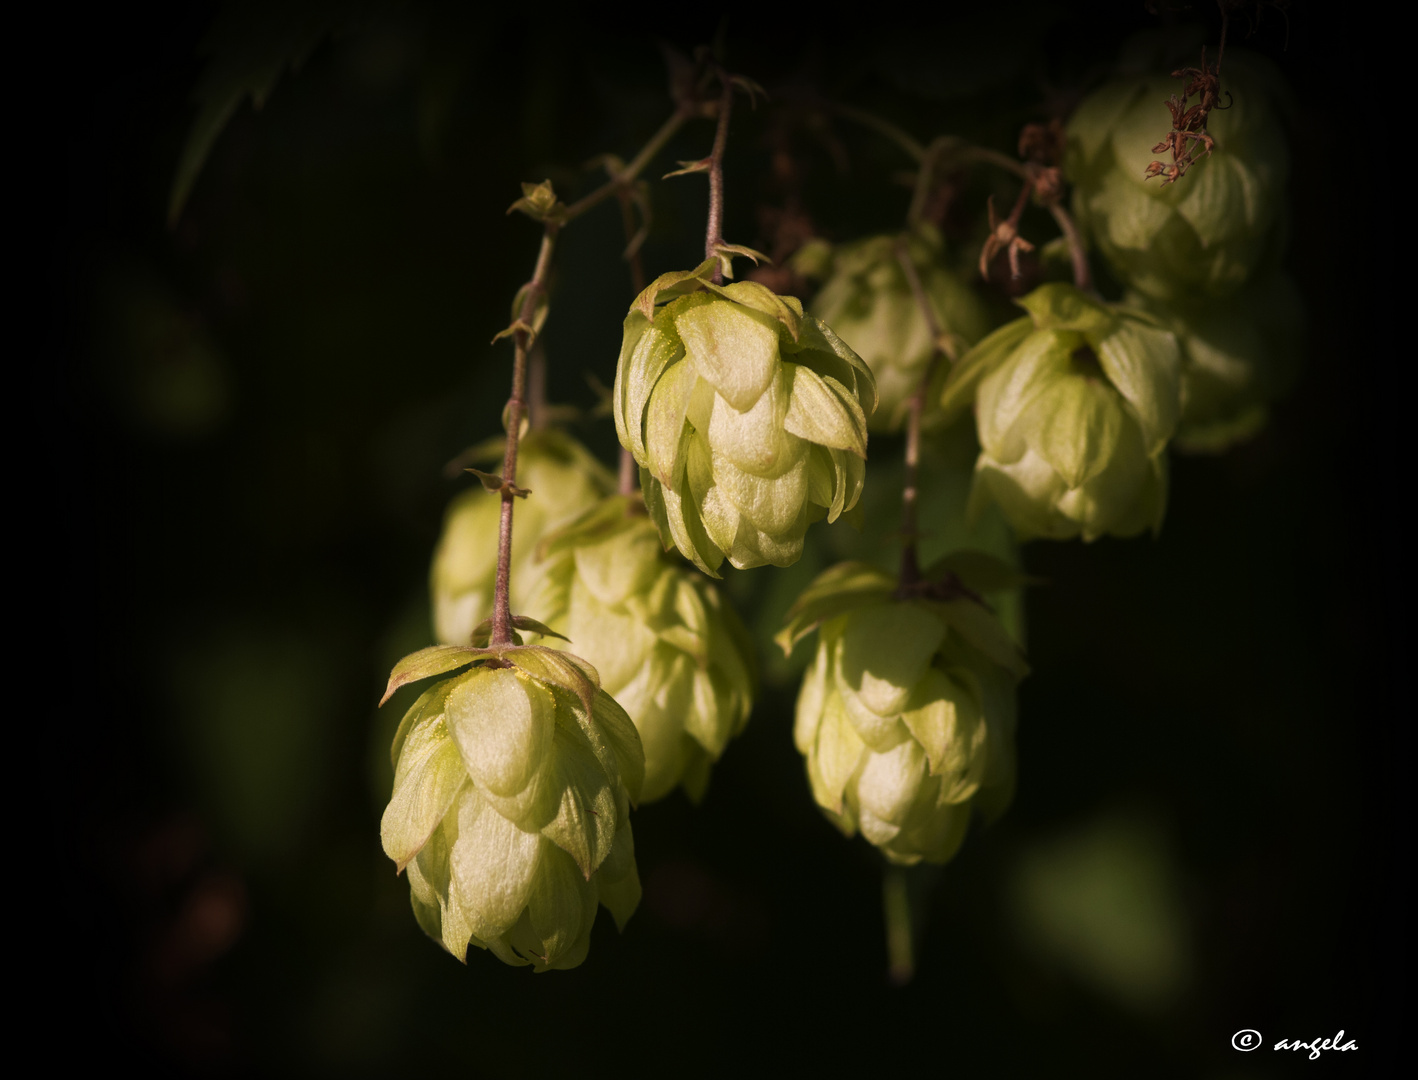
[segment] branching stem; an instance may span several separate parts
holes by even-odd
[[[545,295],[551,262],[558,234],[565,225],[632,183],[683,124],[695,114],[694,108],[682,105],[666,121],[634,158],[608,182],[564,209],[556,221],[546,221],[532,276],[525,288],[522,305],[515,318],[521,325],[513,335],[515,349],[511,393],[505,410],[507,433],[502,475],[504,480],[499,527],[499,543],[492,623],[491,645],[507,645],[513,642],[510,605],[510,566],[516,469],[522,423],[527,405],[528,357],[532,334],[528,329],[533,323],[538,305]]]

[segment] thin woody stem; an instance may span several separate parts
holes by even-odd
[[[709,161],[709,173],[710,195],[705,244],[705,259],[717,258],[717,249],[724,243],[722,235],[724,203],[723,159],[726,146],[734,89],[732,81],[721,71],[719,77],[723,90],[719,105],[716,133]],[[716,284],[723,284],[722,267],[716,267],[712,277]]]
[[[515,351],[511,394],[506,407],[507,435],[502,474],[504,481],[500,519],[499,546],[491,641],[492,645],[505,645],[513,643],[509,597],[514,493],[512,487],[515,481],[521,424],[525,408],[529,342],[529,332],[519,328],[514,335]],[[537,303],[544,293],[559,225],[548,223],[545,227],[533,275],[527,286],[518,319],[527,326],[531,324]]]
[[[515,350],[511,393],[506,407],[507,436],[502,475],[504,479],[499,527],[499,545],[490,644],[503,645],[512,643],[510,600],[510,565],[516,469],[522,422],[527,406],[528,356],[531,336],[526,329],[518,329],[513,336]],[[682,106],[673,113],[630,163],[609,181],[565,209],[557,222],[546,222],[532,277],[527,284],[517,320],[530,327],[539,302],[544,295],[557,236],[563,226],[632,183],[675,133],[695,113],[691,107]]]
[[[675,111],[636,156],[609,181],[566,208],[561,219],[563,224],[572,220],[586,212],[634,181],[685,122],[695,114],[694,109],[682,107]]]
[[[840,115],[877,132],[896,144],[915,160],[924,161],[928,150],[916,139],[900,127],[868,111],[851,106],[834,105],[830,107]]]
[[[1086,292],[1094,292],[1090,266],[1081,234],[1072,217],[1058,201],[1046,203],[1048,208],[1069,244],[1075,287]]]

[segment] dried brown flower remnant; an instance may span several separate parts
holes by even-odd
[[[1207,120],[1212,109],[1218,106],[1220,98],[1219,76],[1220,58],[1214,66],[1208,66],[1204,48],[1200,68],[1188,67],[1172,72],[1173,77],[1187,79],[1181,98],[1174,95],[1166,102],[1172,118],[1172,129],[1166,137],[1152,148],[1153,153],[1171,153],[1171,165],[1155,160],[1149,164],[1144,174],[1147,179],[1160,175],[1164,177],[1162,186],[1180,179],[1202,151],[1209,155],[1216,144],[1206,130]],[[1193,96],[1199,99],[1193,106],[1186,104]]]

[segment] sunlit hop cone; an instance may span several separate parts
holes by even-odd
[[[820,632],[816,657],[803,682],[796,707],[795,742],[805,757],[813,799],[848,837],[859,831],[894,863],[947,862],[961,844],[973,807],[992,817],[1002,811],[1012,796],[1014,781],[1015,684],[1028,670],[1018,650],[993,615],[950,568],[949,557],[904,599],[897,598],[894,580],[875,568],[859,563],[842,564],[821,574],[796,602],[778,639],[785,651],[815,628]],[[969,565],[988,558],[970,552]]]
[[[752,649],[744,627],[712,583],[680,561],[664,556],[655,526],[645,517],[638,497],[613,496],[548,541],[542,555],[549,564],[526,608],[571,641],[563,646],[548,637],[548,646],[570,648],[597,668],[603,688],[626,710],[639,732],[646,757],[642,801],[656,800],[681,784],[693,800],[703,795],[712,765],[747,721],[754,692]]]
[[[964,357],[945,384],[941,405],[947,413],[958,410],[973,392],[981,448],[968,510],[973,518],[993,500],[1022,537],[1093,539],[1104,534],[1128,536],[1159,527],[1166,504],[1166,446],[1178,423],[1181,402],[1179,349],[1174,335],[1140,312],[1100,303],[1072,286],[1048,283],[1017,302],[1030,314],[995,331]]]
[[[514,611],[527,610],[521,600],[534,585],[538,570],[532,557],[541,538],[586,510],[614,488],[614,479],[575,439],[553,429],[528,432],[520,442],[516,483],[532,493],[524,500],[518,500],[512,550],[510,603]],[[446,643],[467,644],[473,631],[492,611],[499,535],[500,496],[479,486],[462,492],[450,503],[432,565],[430,579],[436,637]],[[501,464],[503,442],[499,437],[478,448],[478,460],[494,459]]]
[[[875,375],[880,401],[869,422],[872,430],[893,431],[903,424],[909,403],[937,348],[935,340],[898,259],[898,237],[881,235],[842,247],[834,255],[831,275],[812,303],[812,312],[825,322],[864,359]],[[948,345],[962,353],[989,330],[989,319],[974,291],[941,263],[939,234],[928,228],[908,240],[907,251]]]
[[[875,382],[866,364],[825,325],[803,312],[797,299],[778,296],[756,281],[717,286],[710,277],[718,261],[710,260],[693,271],[663,275],[638,297],[627,316],[613,394],[613,409],[619,439],[640,465],[646,504],[667,548],[672,544],[701,569],[714,576],[725,557],[738,568],[791,564],[799,558],[808,523],[824,516],[831,522],[856,504],[862,486],[867,439],[866,418],[876,406]]]
[[[405,657],[393,671],[385,699],[403,684],[464,669],[428,688],[407,713],[394,739],[395,785],[380,828],[385,852],[409,877],[414,913],[423,929],[461,961],[470,945],[489,949],[506,963],[545,969],[574,967],[584,960],[598,903],[608,907],[620,928],[635,910],[640,896],[628,810],[642,783],[643,757],[638,735],[624,712],[597,684],[594,668],[573,656],[534,646],[436,646]]]
[[[1268,405],[1288,389],[1299,370],[1306,319],[1299,293],[1289,276],[1277,271],[1264,276],[1227,301],[1164,303],[1133,294],[1127,301],[1144,308],[1175,332],[1182,350],[1182,417],[1172,445],[1190,453],[1219,452],[1255,434],[1267,421]]]
[[[1183,80],[1161,76],[1109,84],[1088,97],[1073,115],[1068,128],[1067,177],[1074,185],[1074,211],[1114,270],[1131,287],[1162,300],[1193,291],[1218,298],[1236,292],[1263,263],[1278,255],[1289,155],[1275,106],[1277,80],[1261,60],[1228,50],[1220,72],[1221,104],[1209,113],[1206,130],[1215,145],[1209,154],[1201,150],[1180,180],[1164,184],[1166,176],[1148,172],[1172,126],[1167,100],[1183,90]]]

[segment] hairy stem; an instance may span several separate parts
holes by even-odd
[[[526,405],[529,331],[519,328],[514,335],[515,350],[511,393],[506,407],[507,435],[502,474],[503,482],[499,535],[499,547],[491,640],[493,646],[513,643],[509,597],[514,493],[511,487],[515,482],[521,425]],[[538,302],[544,293],[559,226],[549,223],[545,227],[533,275],[526,288],[518,320],[530,326]]]
[[[709,161],[709,173],[710,195],[705,244],[705,259],[717,258],[717,248],[724,243],[722,233],[724,205],[723,159],[726,146],[734,90],[733,83],[721,72],[719,76],[723,88],[719,106],[716,133]],[[717,266],[712,277],[716,284],[723,284],[722,268]]]
[[[531,334],[525,329],[518,329],[513,335],[515,351],[511,394],[506,407],[507,435],[502,474],[504,482],[499,527],[499,545],[490,644],[503,645],[512,643],[510,600],[510,563],[517,459],[522,423],[527,405],[528,358]],[[682,106],[673,113],[634,158],[609,181],[565,209],[557,222],[546,222],[532,277],[527,285],[517,320],[530,327],[540,300],[544,295],[557,235],[563,226],[632,183],[675,133],[695,113],[692,108]]]

